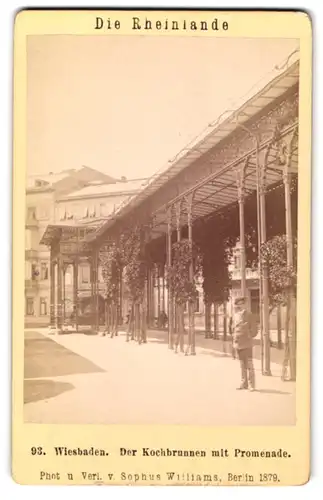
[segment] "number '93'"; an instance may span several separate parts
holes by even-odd
[[[44,452],[42,447],[31,447],[31,450],[30,451],[32,455],[45,455],[45,452]]]

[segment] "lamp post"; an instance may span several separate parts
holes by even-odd
[[[256,196],[257,200],[257,228],[258,250],[258,262],[259,284],[260,329],[261,337],[261,364],[262,374],[266,375],[270,375],[270,346],[269,331],[263,331],[268,329],[268,325],[265,321],[265,315],[269,313],[264,306],[267,301],[268,304],[268,286],[263,287],[267,278],[263,272],[263,267],[260,256],[262,243],[265,236],[264,227],[265,227],[264,212],[264,203],[261,207],[260,178],[260,166],[259,162],[260,148],[260,143],[258,135],[252,131],[246,126],[238,122],[238,114],[236,114],[236,121],[237,125],[248,133],[254,140],[255,144],[256,166],[256,186],[257,192]],[[266,300],[264,300],[266,293],[267,292]]]
[[[173,327],[174,329],[173,320],[173,296],[171,282],[170,277],[168,277],[168,347],[173,350]],[[167,214],[167,237],[166,250],[168,271],[169,273],[172,263],[172,240],[171,242],[172,236],[172,207],[169,207]]]

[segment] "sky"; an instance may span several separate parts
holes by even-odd
[[[147,178],[166,166],[172,158],[225,110],[230,109],[248,92],[258,90],[278,74],[274,67],[283,61],[298,45],[298,41],[289,39],[262,39],[202,37],[94,36],[28,36],[27,55],[27,174],[58,172],[65,169],[80,168],[84,165],[101,171],[114,177]]]

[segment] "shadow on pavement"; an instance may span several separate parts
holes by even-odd
[[[82,373],[96,373],[105,371],[87,359],[73,352],[38,332],[27,332],[25,339],[24,366],[24,376],[28,379],[46,377],[52,377],[64,375],[68,375]]]
[[[276,394],[287,395],[291,395],[291,393],[289,392],[277,390],[271,389],[255,389],[255,392],[267,394]]]
[[[153,337],[152,337],[148,339],[149,343],[153,343],[166,344],[168,343],[168,339],[164,339]]]
[[[205,338],[205,335],[203,331],[196,331],[195,336],[195,340],[196,346],[204,350],[204,352],[199,354],[207,354],[212,355],[215,357],[231,356],[231,339],[229,335],[225,341],[221,338]],[[152,343],[167,344],[168,342],[168,334],[166,330],[149,329],[148,336],[148,342]],[[271,358],[271,362],[282,365],[284,357],[284,350],[272,346],[270,350]],[[257,360],[261,360],[261,348],[259,339],[255,339],[254,342],[253,357]],[[187,330],[184,338],[186,342],[187,336]],[[174,334],[174,342],[176,338],[176,334]]]
[[[38,380],[24,380],[24,404],[35,402],[55,397],[67,391],[74,389],[74,387],[72,384],[64,382],[58,382],[51,380]]]
[[[231,358],[231,357],[228,353],[217,351],[201,348],[199,354],[213,356],[213,357],[222,358]]]

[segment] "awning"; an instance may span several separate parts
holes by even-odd
[[[147,186],[136,196],[122,204],[108,221],[85,239],[92,241],[99,237],[118,220],[122,218],[175,177],[201,157],[214,148],[240,126],[252,119],[259,111],[277,100],[298,83],[299,77],[299,62],[298,60],[272,80],[238,109],[228,111],[229,116],[223,114],[216,122],[209,125],[210,130],[199,142],[184,149],[174,158],[170,161],[167,169],[151,179]],[[230,173],[222,177],[224,183],[226,187],[226,195],[222,197],[217,189],[217,202],[208,187],[204,190],[204,194],[200,194],[198,213],[202,216],[219,207],[234,201],[233,190],[236,198],[236,188],[230,186],[234,182]],[[254,182],[250,174],[248,184],[252,183],[249,189],[254,189]],[[275,182],[273,174],[270,181]],[[204,203],[209,203],[209,209],[205,209],[208,206]],[[237,115],[239,115],[239,125],[237,121]]]

